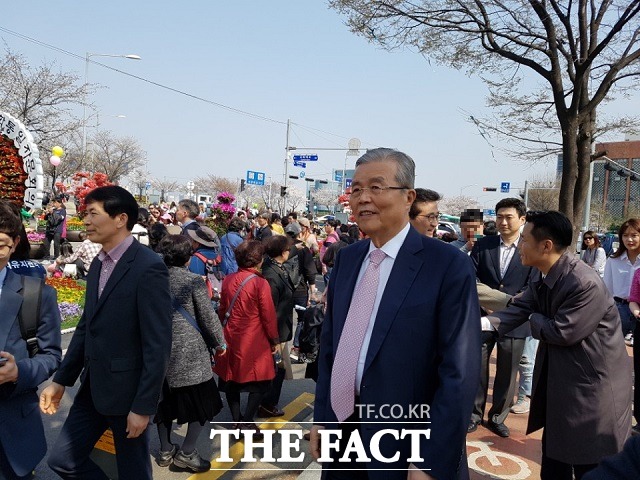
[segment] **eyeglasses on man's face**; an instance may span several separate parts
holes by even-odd
[[[369,191],[370,195],[374,196],[378,196],[390,190],[404,190],[409,189],[409,187],[399,186],[381,186],[376,185],[369,187],[361,187],[357,186],[352,188],[351,197],[355,198],[359,198],[365,191]]]
[[[426,219],[431,223],[439,221],[440,213],[433,213],[431,214],[419,214],[415,216],[420,217],[422,217]]]

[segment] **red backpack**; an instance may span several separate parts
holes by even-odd
[[[214,258],[208,258],[201,253],[195,252],[193,256],[197,258],[203,262],[205,266],[205,281],[207,288],[209,297],[215,300],[219,300],[219,294],[221,287],[223,276],[220,266],[222,259],[221,253]]]

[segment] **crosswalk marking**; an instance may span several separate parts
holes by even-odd
[[[218,462],[213,459],[211,461],[211,471],[193,475],[188,480],[214,480],[219,478],[228,471],[234,470],[257,471],[278,471],[276,466],[269,468],[253,469],[249,467],[245,468],[236,468],[244,454],[244,441],[238,441],[229,448],[229,456],[234,459],[234,463],[224,462]],[[315,398],[313,394],[305,392],[284,407],[285,416],[269,419],[264,423],[258,426],[260,428],[268,428],[274,430],[278,430],[284,427],[288,422],[311,404]],[[217,453],[213,457],[219,457]],[[269,423],[275,421],[279,423]],[[309,455],[307,451],[304,455]]]

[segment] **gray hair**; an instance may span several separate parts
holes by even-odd
[[[413,189],[415,178],[415,163],[411,157],[404,153],[394,149],[388,148],[378,148],[369,150],[358,159],[355,164],[356,168],[361,165],[372,162],[393,161],[397,164],[396,180],[400,186],[407,187]]]
[[[184,210],[188,215],[189,219],[194,219],[200,214],[200,210],[198,204],[194,201],[190,199],[183,199],[179,201],[178,206]]]

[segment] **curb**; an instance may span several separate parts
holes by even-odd
[[[61,330],[61,334],[63,335],[68,333],[72,333],[75,332],[76,328],[77,327],[72,327],[70,328]]]

